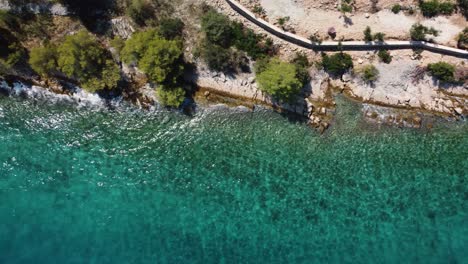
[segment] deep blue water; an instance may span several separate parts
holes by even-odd
[[[376,127],[363,123],[357,105],[341,100],[338,106],[337,124],[323,136],[304,124],[288,121],[285,117],[266,111],[249,112],[221,109],[202,110],[193,117],[165,111],[153,112],[80,108],[30,100],[0,97],[0,263],[443,263],[468,263],[468,127],[465,122],[448,124],[440,123],[431,131]]]

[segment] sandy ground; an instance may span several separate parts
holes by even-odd
[[[316,4],[323,1],[275,0],[260,0],[261,5],[265,10],[269,21],[274,23],[279,17],[289,17],[289,25],[294,28],[297,34],[307,37],[314,33],[318,33],[323,37],[327,37],[327,29],[334,26],[337,31],[337,38],[344,38],[344,40],[363,40],[363,30],[368,26],[372,27],[373,32],[381,32],[385,33],[387,39],[392,39],[405,40],[409,39],[409,30],[414,23],[419,22],[427,26],[432,26],[441,32],[440,36],[435,38],[436,43],[452,46],[456,46],[456,37],[463,29],[467,22],[457,14],[449,17],[440,16],[435,18],[429,19],[414,15],[412,16],[406,15],[402,12],[395,14],[386,8],[376,13],[355,12],[349,15],[347,24],[341,13],[337,11],[333,3],[333,8],[330,8],[330,4]],[[381,6],[382,8],[390,6],[393,1],[387,1],[386,5]]]

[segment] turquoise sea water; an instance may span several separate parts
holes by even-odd
[[[432,131],[374,127],[361,122],[357,106],[340,99],[336,125],[323,136],[304,125],[267,111],[247,112],[232,110],[203,110],[191,117],[169,112],[146,112],[134,110],[96,110],[29,100],[0,97],[0,263],[468,263],[468,127],[465,122],[438,125]]]

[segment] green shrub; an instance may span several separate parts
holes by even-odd
[[[182,36],[183,29],[184,27],[184,23],[178,18],[165,18],[167,19],[162,19],[159,24],[158,30],[160,35],[164,38],[169,39],[174,39]]]
[[[314,43],[321,44],[322,42],[322,40],[318,34],[313,34],[311,35],[310,35],[308,39],[312,42]]]
[[[466,27],[458,36],[458,47],[464,49],[468,49],[468,27]]]
[[[439,80],[443,82],[452,82],[455,80],[454,76],[455,70],[455,66],[451,64],[444,62],[437,62],[439,63],[429,64],[427,68],[430,74]]]
[[[375,41],[383,42],[385,37],[385,34],[381,32],[379,32],[375,34],[374,35],[373,37]]]
[[[371,42],[373,40],[372,31],[371,33],[371,29],[368,25],[364,31],[364,40],[367,42]]]
[[[468,18],[468,0],[458,0],[458,5],[460,10],[465,17],[466,18]]]
[[[33,48],[30,53],[29,63],[32,69],[41,75],[45,76],[50,74],[54,71],[56,71],[58,66],[57,61],[58,60],[57,55],[57,47],[53,45],[47,45],[39,47]]]
[[[154,8],[153,8],[148,0],[131,0],[130,4],[126,10],[127,14],[137,25],[142,26],[146,25],[147,24],[147,20],[153,19],[154,17]]]
[[[367,82],[372,82],[377,80],[379,76],[379,72],[377,68],[373,65],[367,65],[360,69],[359,73],[360,73],[363,80]]]
[[[265,12],[264,8],[260,5],[256,5],[256,7],[255,5],[252,11],[256,14],[261,15],[265,14]]]
[[[296,66],[290,63],[283,62],[276,58],[272,58],[268,63],[263,71],[257,74],[257,81],[259,84],[259,89],[265,92],[280,100],[288,101],[294,98],[300,91],[302,87],[302,82],[297,77]]]
[[[9,12],[4,10],[0,10],[0,27],[1,27],[13,30],[18,29],[19,27],[18,21],[16,16],[13,14]]]
[[[101,47],[93,37],[85,31],[81,31],[75,35],[67,36],[64,42],[58,46],[57,52],[58,56],[57,62],[58,66],[58,70],[65,74],[68,77],[77,79],[85,90],[92,92],[105,89],[111,89],[117,86],[117,84],[120,79],[120,73],[118,68],[107,53],[105,49]]]
[[[210,10],[202,16],[201,27],[202,25],[202,30],[205,34],[207,39],[211,42],[228,48],[231,44],[233,32],[232,31],[231,23],[228,18],[228,17],[213,10]]]
[[[449,2],[442,2],[444,3],[440,3],[439,7],[439,11],[440,13],[445,15],[449,15],[453,13],[455,9],[455,5],[453,3]]]
[[[258,75],[259,74],[266,70],[267,67],[271,59],[272,58],[267,57],[264,57],[256,61],[255,65],[254,66],[255,73]]]
[[[125,45],[125,42],[121,37],[117,36],[110,41],[111,48],[112,47],[116,50],[117,54],[119,54],[120,55]]]
[[[342,3],[341,6],[340,11],[343,13],[351,13],[353,10],[352,6],[348,4],[344,3]]]
[[[179,87],[170,87],[160,86],[156,91],[157,96],[161,104],[165,106],[174,107],[179,107],[182,103],[184,101],[186,92],[183,88]]]
[[[442,2],[442,3],[437,0],[431,0],[427,1],[420,1],[419,4],[420,9],[424,16],[431,17],[441,14],[445,14],[448,15],[453,13],[455,9],[455,5],[450,2]]]
[[[200,55],[202,59],[206,62],[208,66],[211,70],[220,71],[225,71],[231,68],[231,60],[230,62],[231,54],[231,50],[209,42],[204,40],[200,48]]]
[[[244,51],[254,60],[274,53],[273,43],[271,39],[255,33],[252,29],[246,28],[239,23],[235,22],[234,21],[233,26],[234,46],[238,49]]]
[[[163,39],[158,34],[156,30],[151,29],[146,31],[133,34],[132,38],[127,40],[122,51],[122,60],[127,63],[136,63],[141,70],[146,74],[151,81],[159,83],[172,84],[176,83],[178,77],[180,77],[183,71],[182,50],[182,44],[180,41]]]
[[[387,64],[391,63],[392,59],[392,57],[388,51],[386,50],[379,50],[378,52],[378,56],[382,62],[387,63]]]
[[[341,52],[340,53],[336,53],[330,56],[326,55],[327,54],[323,55],[322,59],[322,63],[321,63],[324,69],[328,72],[335,75],[341,75],[343,74],[350,69],[353,68],[353,64],[352,57],[348,54]]]
[[[398,14],[401,10],[401,6],[400,4],[396,4],[392,6],[391,10],[393,13]]]
[[[410,35],[412,40],[417,41],[426,41],[426,35],[430,34],[428,35],[438,36],[438,31],[431,27],[432,28],[428,28],[418,23],[414,24],[413,24],[410,30]]]
[[[310,78],[310,77],[308,69],[310,67],[310,63],[307,57],[304,53],[297,52],[295,56],[291,62],[296,66],[296,77],[304,84],[311,79]]]
[[[431,16],[436,16],[439,12],[439,2],[436,0],[432,0],[428,1],[420,1],[419,6],[424,16],[433,17]]]

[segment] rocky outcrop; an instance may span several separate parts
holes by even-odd
[[[23,12],[26,10],[35,14],[48,14],[58,16],[68,16],[70,13],[66,7],[58,3],[52,4],[54,3],[46,2],[30,3],[22,5],[14,5],[10,4],[8,0],[0,0],[0,10],[6,10],[14,12]]]
[[[120,18],[115,18],[110,21],[111,26],[113,34],[117,36],[119,36],[124,39],[128,39],[135,31],[135,30],[128,18],[124,17],[118,17]]]
[[[12,8],[11,5],[10,5],[8,0],[0,0],[0,10],[5,10],[7,11],[11,9]]]

